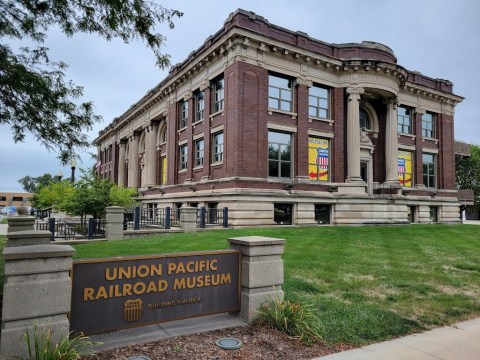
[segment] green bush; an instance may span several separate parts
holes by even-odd
[[[263,305],[257,310],[257,314],[252,323],[253,326],[266,326],[277,329],[291,337],[296,339],[308,345],[310,345],[321,340],[321,322],[313,306],[309,304],[293,303],[287,300],[281,300],[277,298],[271,300]]]
[[[16,357],[17,359],[24,360],[74,360],[79,359],[83,356],[92,355],[94,354],[93,347],[94,343],[89,338],[82,335],[70,337],[71,333],[67,336],[62,336],[58,344],[54,344],[52,341],[52,332],[50,329],[45,332],[39,330],[36,324],[33,328],[32,333],[27,329],[24,335],[27,346],[28,355],[26,358]]]

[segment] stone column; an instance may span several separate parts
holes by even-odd
[[[75,251],[70,245],[28,245],[26,246],[10,247],[4,248],[3,255],[5,262],[5,281],[3,299],[1,340],[1,359],[7,360],[14,359],[14,356],[27,357],[27,351],[26,345],[23,335],[28,328],[31,332],[35,324],[41,332],[51,329],[52,333],[52,342],[57,343],[62,336],[68,336],[69,330],[68,314],[70,310],[71,298],[71,280],[68,273],[72,268],[72,258]]]
[[[360,95],[364,93],[364,88],[355,88],[351,87],[347,89],[348,98],[347,115],[347,175],[346,182],[363,182],[363,181],[360,175],[360,142],[359,109]]]
[[[196,232],[197,228],[197,208],[191,207],[182,207],[180,216],[181,226],[185,233],[186,232]]]
[[[106,207],[106,240],[123,240],[124,236],[123,230],[124,214],[124,208],[117,206]]]
[[[396,110],[397,102],[396,98],[387,99],[386,129],[385,142],[385,157],[386,177],[385,184],[399,187],[400,185],[398,178],[398,146],[397,123],[397,114]]]
[[[145,165],[145,181],[144,185],[148,187],[152,187],[156,185],[156,140],[155,142],[156,134],[156,128],[152,123],[144,130],[146,131],[145,152],[144,167]]]
[[[118,172],[118,186],[122,187],[125,186],[125,164],[126,146],[126,142],[122,140],[121,139],[119,143]]]
[[[280,239],[256,236],[229,238],[230,248],[240,250],[242,255],[241,300],[241,307],[240,316],[244,321],[251,322],[254,318],[259,307],[266,302],[278,299],[283,300],[284,293],[282,289],[284,278],[284,269],[282,257],[286,240]]]
[[[130,139],[129,155],[128,176],[128,187],[134,188],[138,188],[138,169],[139,165],[138,146],[139,137],[137,134],[133,134]]]

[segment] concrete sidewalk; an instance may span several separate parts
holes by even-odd
[[[378,360],[382,359],[395,360],[480,360],[480,318],[475,319],[445,327],[435,329],[423,333],[411,335],[393,340],[371,345],[358,349],[343,352],[314,359],[313,360]]]

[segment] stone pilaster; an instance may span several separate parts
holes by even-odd
[[[397,98],[391,98],[386,101],[387,106],[385,144],[385,157],[386,177],[385,184],[398,187],[400,186],[398,178],[398,145],[397,122],[397,114],[396,110],[397,102]]]
[[[347,89],[348,98],[347,113],[347,175],[346,182],[363,182],[363,181],[360,175],[360,142],[359,113],[360,115],[359,106],[361,97],[360,95],[364,93],[364,88],[357,88],[351,87]]]
[[[139,137],[137,134],[133,134],[130,138],[128,162],[128,187],[134,188],[138,188],[138,176],[139,164],[138,147]]]
[[[118,172],[118,186],[122,187],[125,186],[125,164],[126,146],[126,142],[125,142],[121,140],[119,143]]]
[[[283,261],[281,257],[284,251],[285,239],[280,239],[256,236],[248,236],[229,239],[230,248],[241,251],[242,256],[241,297],[241,306],[240,317],[245,321],[250,322],[254,319],[257,309],[263,304],[272,300],[278,299],[282,300],[284,295],[282,288],[284,279],[284,268]]]

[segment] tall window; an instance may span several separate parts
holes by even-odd
[[[213,147],[212,156],[213,154],[212,161],[213,163],[223,161],[223,154],[224,140],[224,136],[223,132],[221,132],[213,135]]]
[[[184,128],[187,126],[188,120],[188,101],[182,101],[180,104],[180,121],[179,126],[180,128]]]
[[[405,107],[401,106],[397,107],[397,129],[399,133],[410,134],[412,134],[412,110]]]
[[[424,153],[422,157],[423,165],[423,184],[427,187],[434,188],[436,185],[436,178],[435,174],[436,172],[435,155],[433,154]]]
[[[397,167],[398,177],[401,186],[411,187],[413,179],[412,172],[413,167],[412,164],[412,152],[408,151],[398,151]]]
[[[269,98],[268,107],[274,109],[282,110],[291,112],[293,108],[292,104],[293,98],[293,81],[290,79],[273,75],[269,75]]]
[[[309,87],[309,116],[321,118],[325,118],[325,119],[329,118],[329,91],[327,88],[315,86]]]
[[[214,95],[213,112],[218,112],[223,110],[224,108],[224,79],[225,78],[221,77],[213,81],[213,91]]]
[[[269,163],[268,174],[270,177],[291,178],[292,174],[292,153],[291,149],[292,139],[292,135],[290,134],[272,131],[269,131],[268,138],[269,143],[268,146]]]
[[[426,114],[422,114],[422,137],[427,138],[435,138],[435,124],[434,120],[435,118],[433,114],[431,113],[424,113]]]
[[[181,147],[180,145],[179,156],[180,154],[179,161],[179,169],[182,170],[186,169],[187,167],[188,150],[187,145],[182,145]]]
[[[195,166],[202,166],[204,163],[204,140],[202,139],[200,139],[195,141]]]
[[[360,124],[360,128],[362,129],[364,128],[368,130],[372,130],[372,127],[370,118],[367,112],[362,108],[360,108],[359,113]]]
[[[161,129],[160,134],[160,143],[165,143],[167,140],[167,126],[163,126]]]
[[[204,119],[204,92],[202,91],[197,91],[195,94],[195,123]]]

